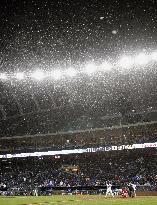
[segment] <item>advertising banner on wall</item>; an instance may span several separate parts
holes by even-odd
[[[139,149],[152,148],[157,148],[157,142],[153,143],[146,143],[140,144],[124,145],[114,146],[97,147],[81,149],[65,150],[48,151],[46,152],[36,152],[28,153],[10,154],[0,155],[1,160],[2,159],[7,158],[18,158],[33,157],[50,156],[62,155],[75,154],[87,153],[102,152],[114,151],[127,150]]]

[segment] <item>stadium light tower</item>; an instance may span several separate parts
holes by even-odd
[[[145,54],[145,53],[142,53],[138,54],[136,57],[135,55],[134,61],[135,65],[147,65],[149,61],[149,59],[148,55]]]
[[[54,78],[56,80],[58,80],[62,78],[62,72],[59,70],[53,70],[55,71],[51,71],[50,76]]]
[[[111,71],[112,67],[112,65],[111,64],[107,62],[103,62],[100,66],[100,68],[99,66],[100,70],[106,72]]]
[[[41,80],[45,77],[44,72],[41,70],[37,70],[33,72],[31,76],[33,78],[40,81]]]
[[[157,51],[153,51],[155,52],[152,52],[150,56],[151,56],[151,60],[156,61],[157,61]]]
[[[7,80],[7,75],[4,73],[0,73],[0,79],[3,80]]]
[[[24,73],[20,72],[19,72],[15,74],[15,78],[18,80],[23,80],[24,78]]]
[[[77,71],[76,70],[72,68],[68,68],[65,72],[65,75],[71,77],[73,77],[77,75]]]
[[[84,72],[90,75],[91,74],[95,73],[97,68],[96,69],[96,65],[93,63],[89,63],[85,66],[84,71]]]
[[[123,68],[130,68],[133,64],[134,63],[132,58],[128,56],[122,56],[119,61],[118,63],[118,67],[119,66]]]

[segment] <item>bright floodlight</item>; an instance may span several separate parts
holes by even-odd
[[[35,70],[37,71],[33,71],[35,72],[31,74],[33,75],[31,75],[34,79],[38,80],[42,80],[45,76],[44,77],[44,72],[40,70]]]
[[[91,74],[95,72],[96,72],[96,65],[94,63],[90,63],[86,65],[84,69],[84,70],[87,74]]]
[[[7,80],[7,75],[5,73],[1,73],[0,75],[0,79],[3,80]]]
[[[145,53],[141,53],[139,54],[135,57],[134,61],[136,65],[146,65],[149,61],[148,55],[145,54]]]
[[[111,71],[112,67],[112,65],[111,64],[107,62],[103,62],[100,66],[100,70],[105,72],[110,71]]]
[[[24,79],[24,73],[20,72],[15,74],[15,78],[18,80],[20,80]]]
[[[70,77],[72,77],[76,76],[77,72],[76,70],[72,68],[68,68],[65,72],[65,76],[66,75]]]
[[[60,79],[62,76],[62,72],[59,70],[55,70],[51,72],[50,76],[54,78],[56,80]]]
[[[122,56],[119,61],[118,64],[120,67],[125,68],[129,68],[133,65],[133,61],[131,57],[127,56]]]
[[[151,56],[151,60],[156,61],[157,61],[157,51],[153,51],[155,52],[152,52]]]

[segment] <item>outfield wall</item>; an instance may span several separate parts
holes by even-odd
[[[141,191],[143,192],[140,191],[135,192],[137,193],[137,196],[157,196],[157,191]]]

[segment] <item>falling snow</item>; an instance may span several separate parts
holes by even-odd
[[[115,34],[113,35],[117,34],[117,30],[112,30],[112,34]]]
[[[156,190],[157,186],[157,148],[157,63],[157,2],[153,0],[121,0],[103,1],[97,0],[93,1],[87,0],[82,1],[64,0],[49,1],[25,0],[14,0],[10,1],[1,1],[0,14],[0,159],[0,192],[5,195],[20,194],[33,193],[33,189],[37,190],[35,186],[40,186],[40,191],[53,188],[61,186],[79,190],[80,186],[94,188],[94,195],[100,186],[99,195],[106,187],[106,181],[111,179],[115,187],[127,187],[126,182],[135,180],[139,189]],[[67,167],[69,171],[73,168],[77,173],[66,174]],[[99,151],[99,153],[90,153]]]
[[[50,122],[54,122],[53,132],[66,129],[71,129],[72,124],[83,115],[88,119],[91,127],[100,126],[104,126],[101,122],[94,125],[92,120],[101,116],[120,114],[125,115],[131,112],[144,111],[151,107],[156,110],[157,86],[156,72],[157,26],[157,14],[155,5],[155,1],[127,1],[122,3],[116,0],[111,4],[104,2],[95,1],[91,3],[85,1],[84,3],[69,1],[71,0],[54,2],[45,1],[39,2],[31,0],[32,1],[24,1],[20,4],[14,0],[11,5],[5,4],[1,6],[0,11],[0,111],[0,126],[3,126],[4,121],[11,120],[6,127],[5,131],[1,131],[0,136],[6,134],[10,135],[21,134],[32,133],[31,127],[30,113],[33,113],[35,121],[39,124],[44,124],[39,120],[43,115],[43,121],[47,122],[46,132],[51,126]],[[27,125],[23,123],[23,118],[25,122],[29,122],[28,129],[24,130],[19,128]],[[15,125],[11,123],[16,118],[21,118],[19,124]],[[146,56],[151,54],[152,52],[152,61],[147,60]],[[36,132],[42,132],[42,129],[37,128]],[[136,64],[132,63],[132,58],[136,60]],[[58,115],[57,109],[61,109]],[[51,111],[56,114],[51,115]],[[11,129],[11,134],[7,131]],[[143,53],[140,57],[137,55]]]

